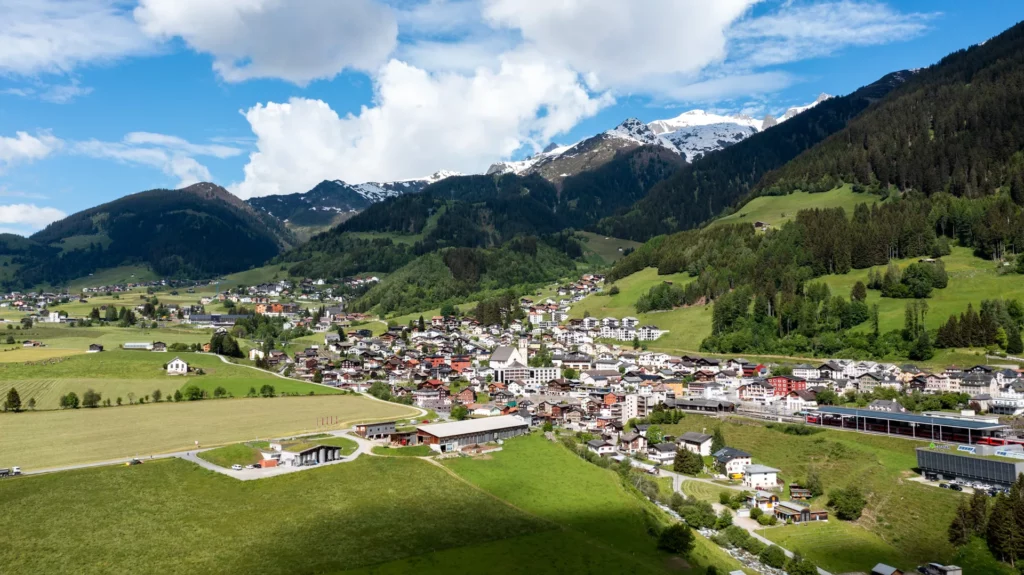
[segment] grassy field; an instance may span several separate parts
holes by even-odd
[[[833,519],[827,522],[812,522],[807,524],[776,527],[762,530],[761,534],[786,549],[802,555],[823,568],[834,573],[868,571],[876,563],[880,562],[892,565],[904,565],[909,570],[913,565],[906,565],[906,559],[877,535],[856,525]],[[930,530],[939,530],[930,525]]]
[[[852,191],[849,185],[821,193],[796,192],[783,196],[764,196],[755,198],[731,215],[713,221],[710,225],[763,222],[778,226],[794,218],[797,212],[806,209],[843,207],[848,217],[852,217],[856,205],[862,203],[872,204],[879,201],[881,197],[870,194],[859,194]]]
[[[879,550],[887,548],[885,555],[895,565],[908,570],[926,561],[950,560],[954,551],[946,539],[946,531],[961,495],[908,481],[916,464],[915,448],[923,443],[900,439],[829,430],[809,436],[794,436],[766,428],[761,423],[740,419],[732,419],[721,424],[728,445],[752,453],[756,462],[781,469],[780,480],[786,483],[804,481],[810,466],[817,470],[827,492],[834,488],[856,485],[870,494],[864,516],[855,524],[841,527],[851,531],[837,546],[848,540],[851,548],[841,560],[856,556],[859,546],[870,545]],[[703,416],[688,415],[677,425],[664,426],[667,434],[677,435],[683,432],[714,428],[719,423]],[[868,571],[874,564],[875,555],[862,556],[857,570]],[[812,501],[812,507],[823,508],[827,495]],[[824,568],[830,565],[821,561]]]
[[[610,237],[590,232],[580,232],[579,235],[583,236],[586,240],[583,245],[585,255],[593,254],[598,256],[606,263],[611,264],[624,256],[623,252],[630,248],[634,249],[638,248],[641,244],[633,241]]]
[[[127,402],[129,393],[134,393],[136,397],[143,397],[158,389],[166,397],[187,386],[195,385],[211,394],[219,386],[236,397],[244,397],[251,388],[258,390],[265,384],[273,385],[277,393],[322,394],[340,393],[333,388],[280,378],[266,372],[224,363],[216,356],[191,353],[176,354],[118,350],[92,354],[78,354],[63,358],[17,363],[10,362],[0,363],[0,393],[5,394],[10,387],[16,387],[25,402],[34,397],[38,409],[57,409],[60,396],[72,391],[80,396],[90,387],[112,401],[120,396]],[[192,366],[204,369],[205,375],[167,376],[163,366],[175,357],[181,357]]]
[[[670,351],[699,349],[701,341],[711,332],[712,306],[696,306],[666,311],[658,311],[642,314],[636,314],[635,302],[642,295],[646,294],[650,288],[664,281],[670,281],[679,285],[684,285],[694,280],[685,273],[658,276],[656,268],[648,268],[615,282],[620,291],[617,295],[606,295],[611,286],[605,286],[605,294],[592,294],[571,307],[570,318],[582,318],[587,313],[596,318],[609,317],[621,318],[628,316],[638,317],[642,325],[651,324],[670,331],[656,341],[647,344],[650,349]]]
[[[507,441],[503,450],[488,457],[445,460],[444,465],[475,485],[523,510],[551,521],[583,538],[593,548],[604,548],[616,550],[620,557],[620,567],[607,566],[606,572],[657,572],[665,568],[667,558],[655,548],[655,540],[646,533],[645,513],[658,518],[664,517],[654,507],[626,490],[613,472],[601,469],[580,459],[560,445],[549,442],[539,434]],[[721,571],[727,572],[741,567],[708,541],[698,537],[698,549],[690,559],[690,568],[680,572],[703,575],[706,565],[713,564]]]
[[[10,334],[19,342],[27,339],[42,341],[47,348],[87,352],[89,344],[98,343],[110,351],[127,342],[146,342],[161,341],[168,344],[179,343],[208,343],[212,334],[209,330],[201,330],[184,327],[172,327],[156,329],[126,328],[108,326],[85,328],[72,328],[65,325],[53,324],[37,324],[28,329],[0,331],[0,338]]]
[[[0,460],[4,466],[17,465],[30,470],[171,452],[188,449],[198,441],[201,446],[211,446],[347,427],[357,421],[398,419],[413,416],[414,408],[372,400],[361,396],[332,396],[213,400],[32,413],[0,414]],[[338,425],[317,427],[325,417],[337,417]]]
[[[551,524],[517,510],[445,473],[442,469],[414,459],[364,458],[352,462],[257,481],[240,482],[180,460],[149,462],[139,466],[83,470],[5,481],[0,487],[0,500],[5,501],[0,527],[6,538],[0,556],[5,573],[253,573],[327,573],[374,565],[434,551],[548,531]],[[525,562],[528,558],[508,556],[500,561]]]
[[[386,456],[410,456],[417,457],[430,456],[436,453],[428,445],[416,445],[397,448],[393,448],[382,446],[376,446],[371,449],[374,454]]]
[[[935,329],[947,321],[950,314],[963,312],[970,302],[978,312],[981,300],[999,298],[1024,300],[1024,280],[1021,275],[1012,273],[1003,275],[997,274],[995,263],[974,257],[969,248],[953,248],[951,255],[942,258],[950,280],[946,288],[933,291],[931,297],[926,300],[929,310],[926,320],[928,328]],[[881,331],[903,328],[905,304],[910,300],[882,298],[879,291],[869,289],[867,304],[879,306],[879,322]],[[869,269],[851,271],[844,275],[832,275],[822,278],[829,286],[833,294],[848,297],[852,288],[858,280],[867,283]],[[917,261],[917,257],[895,261],[902,268]],[[884,273],[885,266],[874,268]],[[870,329],[866,322],[861,329]]]

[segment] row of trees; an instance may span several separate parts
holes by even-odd
[[[1024,325],[1024,308],[1019,301],[1015,300],[985,300],[981,302],[980,313],[975,311],[972,304],[968,304],[967,309],[958,316],[954,314],[938,329],[935,342],[936,347],[947,348],[999,345],[1009,353],[1024,353],[1024,344],[1021,337],[1021,330]]]
[[[960,501],[948,531],[949,541],[957,546],[966,545],[973,537],[979,537],[985,540],[989,548],[997,558],[1013,566],[1024,554],[1024,474],[1017,477],[1008,494],[1000,493],[993,499],[978,489],[970,499],[964,498]]]

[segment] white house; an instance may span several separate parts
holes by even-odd
[[[743,473],[743,486],[748,489],[760,490],[761,489],[776,489],[778,481],[777,476],[779,470],[767,466],[755,464],[745,466]]]
[[[657,463],[665,464],[673,462],[677,448],[674,443],[659,443],[650,446],[648,452],[649,459]]]
[[[727,476],[733,477],[742,475],[746,467],[750,466],[752,462],[750,454],[730,447],[726,447],[716,451],[713,455],[718,466],[722,468]]]
[[[608,442],[601,440],[592,440],[587,442],[587,447],[590,451],[602,456],[607,455],[612,455],[615,451],[615,446]]]
[[[710,456],[713,439],[711,435],[695,432],[686,432],[681,435],[678,440],[681,447],[687,450],[698,454],[702,456]]]
[[[188,363],[178,357],[176,357],[168,363],[166,370],[168,375],[186,375],[188,372]]]

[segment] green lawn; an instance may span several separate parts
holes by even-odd
[[[683,481],[681,489],[684,494],[702,500],[717,504],[720,502],[720,493],[724,492],[734,497],[739,491],[723,487],[718,487],[702,481],[688,481]]]
[[[870,493],[864,515],[856,524],[842,526],[853,533],[845,539],[855,546],[848,555],[855,554],[858,545],[886,546],[893,564],[908,570],[926,561],[948,561],[955,552],[946,539],[946,532],[961,494],[927,487],[907,480],[914,475],[912,470],[916,465],[915,447],[924,443],[901,439],[829,430],[809,436],[794,436],[766,428],[761,423],[740,419],[730,419],[721,424],[728,445],[752,453],[754,461],[781,469],[780,479],[786,483],[804,481],[810,466],[817,470],[826,490],[854,485]],[[676,435],[689,431],[714,428],[718,422],[704,416],[688,415],[677,425],[663,426],[666,433]],[[862,557],[859,570],[868,571],[874,564],[874,555]],[[827,495],[812,501],[812,507],[824,507]]]
[[[638,315],[635,308],[636,299],[648,292],[650,288],[667,280],[678,285],[684,285],[694,280],[686,273],[673,274],[660,276],[655,268],[647,268],[614,282],[620,291],[615,295],[606,295],[612,286],[606,285],[604,293],[590,295],[573,305],[570,312],[570,318],[582,318],[587,313],[596,318],[609,317],[623,318],[629,316],[637,317],[643,325],[651,324],[669,332],[654,342],[646,342],[649,349],[669,351],[698,350],[701,342],[711,332],[712,306],[696,306],[666,311],[657,311]]]
[[[0,484],[4,513],[0,515],[0,532],[5,533],[5,544],[0,547],[0,562],[5,573],[253,573],[283,574],[336,572],[388,562],[435,551],[518,537],[551,529],[550,524],[518,510],[454,478],[435,466],[413,459],[365,458],[356,461],[257,481],[241,482],[180,460],[148,462],[140,466],[90,469],[9,480]],[[529,557],[505,558],[528,563]],[[535,571],[544,572],[544,564],[536,563]]]
[[[656,549],[655,540],[647,534],[645,515],[663,525],[667,518],[651,504],[625,489],[616,474],[587,463],[563,447],[535,434],[505,442],[504,449],[488,458],[462,458],[445,460],[444,465],[475,485],[521,509],[556,523],[564,529],[583,536],[594,547],[615,549],[629,568],[608,568],[607,572],[656,572],[665,568],[667,558]],[[707,540],[698,538],[697,552],[688,560],[692,568],[681,572],[703,575],[706,565],[711,564],[727,572],[740,566]]]
[[[159,279],[159,276],[146,266],[121,266],[97,271],[91,275],[76,279],[70,282],[67,287],[72,294],[86,287],[144,282]]]
[[[905,558],[877,535],[857,525],[833,519],[827,522],[812,522],[807,524],[776,527],[763,530],[761,534],[781,547],[802,555],[823,568],[834,573],[865,572],[879,562],[902,567],[910,572],[914,566],[907,563]],[[928,526],[932,531],[938,529]]]
[[[342,437],[327,437],[329,438],[316,439],[314,443],[327,446],[335,446],[341,448],[340,452],[342,456],[346,456],[350,455],[356,451],[359,445],[353,440]]]
[[[200,452],[196,455],[202,459],[224,468],[228,468],[236,464],[245,466],[260,461],[262,457],[259,450],[247,444],[234,444]]]
[[[843,207],[848,217],[852,217],[856,205],[861,203],[874,204],[880,200],[879,196],[871,194],[859,194],[852,191],[849,185],[821,193],[796,192],[783,196],[764,196],[755,198],[731,215],[713,221],[710,225],[744,223],[765,222],[776,227],[794,218],[797,212],[806,209]]]
[[[176,391],[193,384],[211,393],[219,386],[236,397],[245,397],[251,387],[259,390],[263,384],[273,385],[277,393],[320,394],[338,394],[338,390],[294,380],[283,379],[266,372],[224,363],[216,356],[191,353],[180,354],[114,350],[93,354],[80,354],[58,359],[36,361],[31,363],[0,363],[0,394],[5,394],[10,387],[16,387],[26,403],[30,397],[36,399],[37,409],[57,409],[60,396],[72,391],[81,396],[90,387],[112,401],[120,396],[127,404],[129,392],[140,399],[158,389],[166,398]],[[178,355],[190,364],[205,370],[205,375],[167,376],[164,365]]]
[[[383,446],[376,446],[371,449],[374,454],[386,456],[408,456],[419,457],[430,456],[436,454],[428,445],[416,445],[396,448],[391,448]]]

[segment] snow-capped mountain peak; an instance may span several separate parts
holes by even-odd
[[[652,130],[648,125],[635,118],[628,118],[613,129],[604,133],[609,136],[633,140],[641,144],[648,145],[663,145],[663,143]]]
[[[648,126],[655,134],[662,134],[677,131],[683,128],[722,124],[729,124],[760,129],[761,122],[747,115],[720,115],[695,108],[670,119],[652,121]]]
[[[812,103],[802,106],[798,106],[790,107],[778,120],[779,122],[787,120],[831,98],[833,96],[823,93],[821,93]]]

